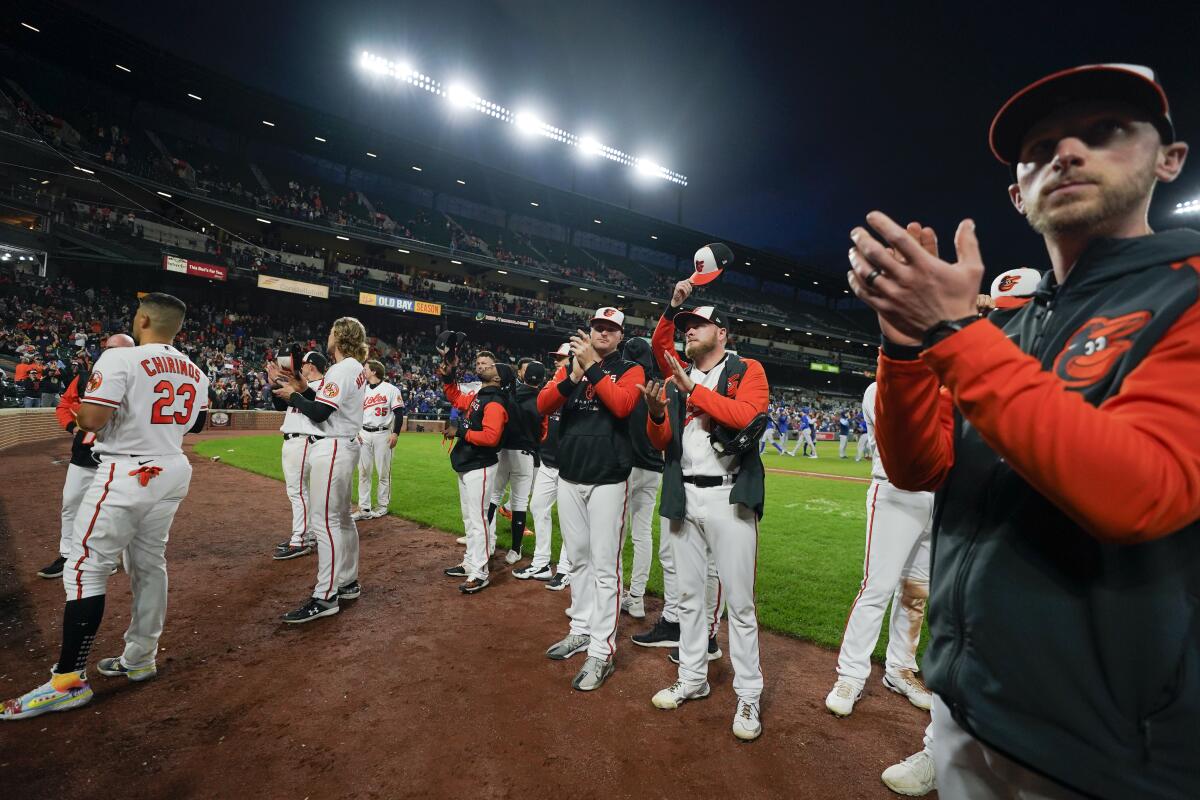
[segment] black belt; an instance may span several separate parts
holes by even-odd
[[[382,432],[390,430],[388,427],[373,427],[363,426],[363,430],[370,432]]]
[[[737,474],[726,476],[707,476],[703,475],[695,476],[683,476],[683,481],[701,488],[708,488],[721,486],[726,484],[727,481],[730,486],[736,481]]]
[[[284,433],[283,437],[285,441],[302,437],[307,438],[311,443],[325,438],[324,436],[299,433]]]

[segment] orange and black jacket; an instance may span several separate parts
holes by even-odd
[[[504,430],[508,420],[504,390],[494,386],[484,386],[476,393],[462,393],[453,377],[449,380],[444,379],[443,390],[448,401],[463,413],[463,420],[459,428],[459,440],[454,445],[450,455],[452,468],[460,474],[496,465]]]
[[[645,382],[645,373],[641,366],[624,359],[618,350],[588,368],[578,383],[572,382],[566,368],[560,368],[552,380],[541,391],[538,398],[538,412],[547,416],[562,409],[558,430],[557,458],[560,477],[570,482],[599,485],[619,483],[627,480],[633,468],[633,454],[629,428],[629,418],[641,395],[636,386]]]
[[[1196,798],[1200,786],[1200,233],[1173,231],[1134,239],[1095,241],[1059,287],[1049,272],[1034,298],[1003,326],[974,323],[920,354],[885,342],[878,366],[877,442],[888,476],[902,490],[937,490],[929,622],[932,638],[923,663],[926,680],[966,730],[1006,755],[1078,791],[1103,798]]]
[[[61,396],[55,411],[57,419],[64,430],[73,434],[71,461],[73,465],[91,469],[97,468],[98,464],[93,451],[95,435],[78,429],[75,418],[81,404],[80,389],[86,387],[90,374],[82,372],[72,380]]]

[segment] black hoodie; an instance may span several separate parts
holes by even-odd
[[[633,463],[634,467],[662,473],[664,468],[663,452],[658,450],[650,443],[647,433],[647,422],[648,410],[644,399],[640,399],[629,418],[630,436],[633,452]],[[624,359],[641,365],[645,371],[647,381],[657,379],[658,372],[649,343],[642,338],[634,337],[625,341],[623,348]]]

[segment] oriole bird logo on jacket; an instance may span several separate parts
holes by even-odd
[[[1138,311],[1112,318],[1100,316],[1090,319],[1073,334],[1053,364],[1055,373],[1069,388],[1084,388],[1094,385],[1108,375],[1118,361],[1133,345],[1131,337],[1145,326],[1153,315],[1148,311]]]

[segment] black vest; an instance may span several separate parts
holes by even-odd
[[[464,473],[494,465],[498,462],[499,443],[496,447],[484,447],[472,444],[463,438],[456,442],[450,454],[452,468],[459,473]],[[473,399],[464,417],[466,430],[479,431],[483,430],[483,418],[485,408],[492,403],[504,404],[504,391],[497,387],[487,386],[480,389]]]
[[[597,485],[618,483],[627,480],[632,470],[633,460],[628,418],[618,418],[603,404],[585,374],[576,386],[562,408],[559,430],[558,455],[560,477],[571,482]],[[613,352],[599,364],[606,380],[617,380],[627,371],[635,366],[634,362],[623,359],[619,352]]]
[[[686,396],[671,382],[667,387],[667,411],[670,422],[672,437],[665,454],[660,512],[662,516],[676,520],[684,519],[686,503],[682,469],[681,465],[683,422],[686,416]],[[752,447],[742,455],[737,476],[730,494],[730,503],[740,503],[755,512],[758,518],[762,519],[764,508],[764,468],[756,447]],[[729,353],[715,392],[722,396],[728,396],[729,378],[736,375],[739,381],[746,371],[746,364],[735,354]]]
[[[959,724],[993,748],[1088,795],[1107,798],[1158,797],[1195,798],[1200,788],[1200,523],[1146,544],[1120,545],[1098,541],[1028,483],[986,443],[970,423],[956,413],[953,466],[938,494],[929,607],[931,640],[923,664],[928,685],[946,702]],[[1050,272],[1035,297],[1003,325],[1010,338],[1092,407],[1118,394],[1124,381],[1180,317],[1200,300],[1197,271],[1171,265],[1200,252],[1200,235],[1190,231],[1173,231],[1142,238],[1093,242],[1060,289]],[[1095,486],[1115,503],[1121,503],[1121,486]],[[1101,372],[1094,356],[1104,349],[1114,353]]]

